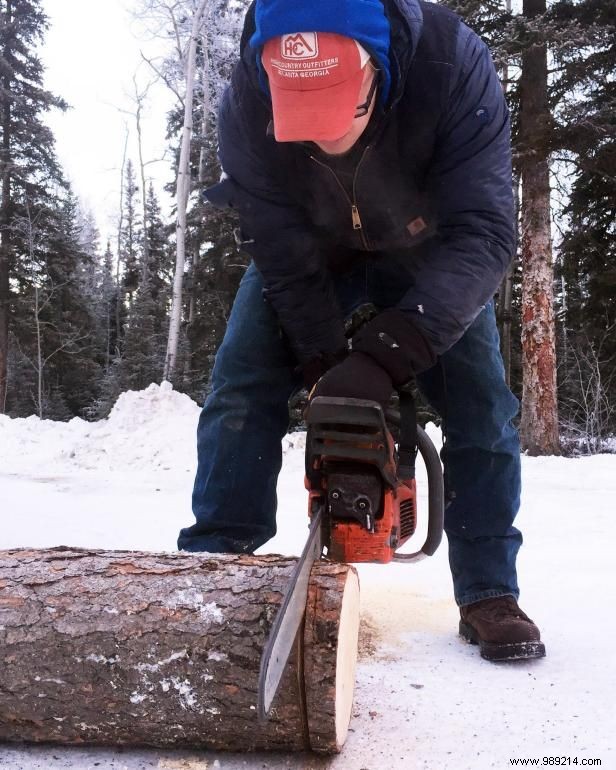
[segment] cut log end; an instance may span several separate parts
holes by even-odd
[[[304,662],[306,689],[306,706],[311,748],[317,752],[330,753],[340,751],[346,739],[352,710],[358,646],[359,620],[359,583],[357,572],[347,565],[337,565],[339,573],[325,581],[325,570],[334,566],[318,563],[313,569],[307,605],[304,644]]]
[[[356,572],[350,571],[347,575],[342,601],[336,661],[336,681],[335,722],[336,742],[338,750],[342,747],[347,737],[352,711],[358,648],[359,620],[359,580]]]

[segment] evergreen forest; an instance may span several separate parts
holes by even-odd
[[[236,57],[247,0],[135,0],[135,12],[152,21],[168,44],[168,54],[156,72],[179,96],[167,119],[167,141],[172,158],[167,185],[157,190],[141,157],[123,157],[116,234],[102,243],[95,211],[87,210],[75,194],[57,157],[54,136],[45,119],[51,112],[68,108],[62,94],[46,91],[42,60],[48,23],[39,0],[0,0],[0,414],[58,420],[106,418],[119,394],[166,380],[201,404],[207,394],[209,377],[238,285],[249,259],[237,244],[237,223],[231,213],[219,211],[202,201],[201,191],[218,180],[221,173],[216,154],[216,108]],[[543,283],[552,317],[556,406],[559,452],[606,452],[616,429],[616,0],[525,0],[514,8],[504,0],[448,0],[448,5],[467,20],[491,48],[510,105],[520,250],[496,298],[507,378],[519,399],[531,399],[532,379],[524,380],[530,343],[526,307],[535,288],[524,284],[533,271],[531,238],[538,197],[530,198],[532,170],[545,168],[550,253],[542,255]],[[174,305],[177,312],[177,343],[170,366],[169,339]],[[180,208],[185,216],[182,227],[182,263],[178,280],[178,225]],[[187,114],[193,131],[186,143]],[[179,173],[185,161],[189,174]],[[191,42],[193,70],[190,80]]]

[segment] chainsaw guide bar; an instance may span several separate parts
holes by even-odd
[[[261,659],[258,687],[258,718],[263,721],[267,718],[299,629],[302,623],[306,607],[310,574],[313,564],[320,558],[323,549],[322,534],[323,513],[321,509],[312,517],[307,541],[287,587],[284,598],[273,625]]]

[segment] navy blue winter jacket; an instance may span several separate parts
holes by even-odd
[[[515,251],[509,113],[487,45],[446,8],[419,0],[383,0],[391,28],[390,65],[393,84],[386,107],[375,111],[365,134],[348,154],[338,157],[325,156],[311,143],[276,143],[271,130],[271,104],[259,81],[255,52],[248,42],[254,30],[254,7],[247,13],[240,58],[221,103],[219,118],[220,159],[226,176],[205,194],[214,205],[234,207],[239,213],[244,246],[263,275],[267,295],[301,363],[339,350],[344,346],[343,321],[332,290],[332,274],[367,256],[393,255],[414,280],[398,307],[425,334],[437,356],[454,345],[495,292]],[[351,206],[356,206],[362,228],[354,227]]]

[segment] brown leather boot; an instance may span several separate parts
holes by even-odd
[[[545,656],[545,646],[540,640],[540,631],[534,623],[519,607],[515,598],[509,595],[485,599],[459,608],[461,617],[459,628],[460,635],[468,642],[479,645],[482,658],[493,661],[508,661],[541,657]]]

